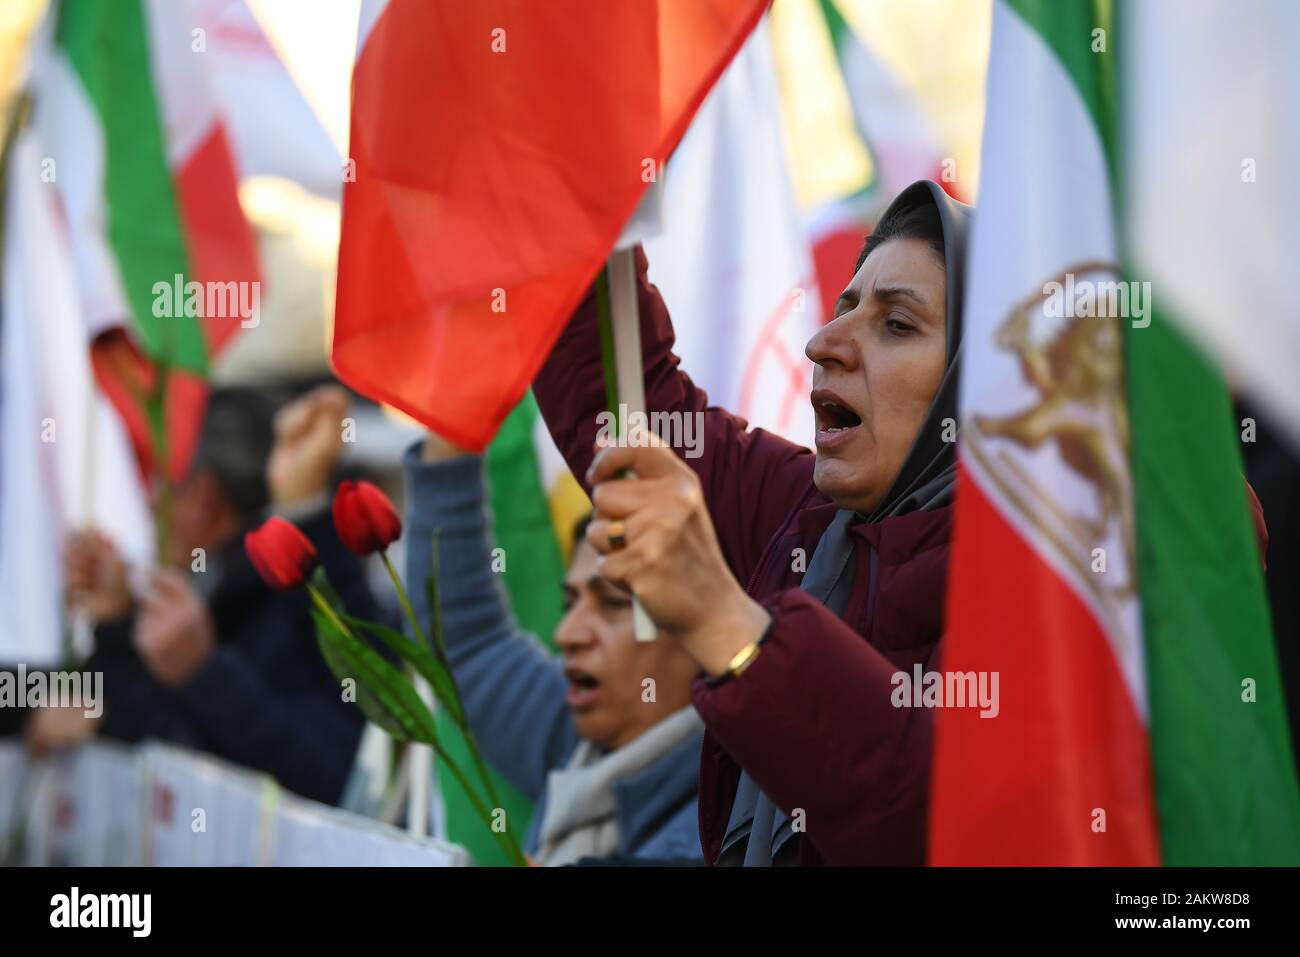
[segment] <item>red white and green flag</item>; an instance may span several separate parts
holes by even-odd
[[[1244,13],[1225,4],[1217,15],[1111,22],[1109,3],[1090,0],[997,0],[995,9],[980,194],[969,258],[957,502],[943,672],[998,672],[1000,700],[995,718],[967,708],[944,708],[938,718],[931,816],[931,860],[938,864],[1275,864],[1300,862],[1300,806],[1285,724],[1285,709],[1229,396],[1197,317],[1186,312],[1178,283],[1203,283],[1189,268],[1229,275],[1262,237],[1250,233],[1231,251],[1216,234],[1221,257],[1145,276],[1122,239],[1134,233],[1133,132],[1152,82],[1164,84],[1159,108],[1195,112],[1153,54],[1172,61],[1203,49],[1194,70],[1225,78],[1234,73],[1211,44],[1184,45],[1177,36],[1208,35]],[[1236,162],[1225,169],[1201,169],[1182,196],[1210,224],[1256,196],[1215,181],[1240,176]],[[1242,137],[1227,149],[1248,157],[1279,136],[1262,125],[1216,127],[1216,134]],[[1255,40],[1271,49],[1279,40],[1255,31]]]
[[[598,273],[648,185],[681,137],[703,98],[767,7],[765,0],[661,0],[633,3],[581,0],[462,2],[458,0],[378,0],[363,6],[354,74],[350,156],[353,174],[345,184],[332,359],[340,378],[373,399],[394,405],[466,448],[482,449],[524,393],[560,331]]]
[[[51,49],[40,66],[34,93],[36,120],[51,161],[48,174],[64,210],[90,339],[120,328],[128,335],[100,337],[96,355],[99,378],[129,423],[141,457],[150,462],[160,441],[167,444],[167,463],[173,475],[183,470],[196,442],[211,361],[235,333],[257,321],[249,307],[260,300],[258,259],[253,235],[239,205],[234,163],[208,72],[206,35],[188,0],[61,0],[51,11]],[[141,373],[124,347],[128,342],[154,367],[143,375],[145,388],[156,370],[167,368],[170,380],[164,422],[147,423],[137,387],[126,384]]]

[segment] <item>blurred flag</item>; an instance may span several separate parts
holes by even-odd
[[[1300,449],[1300,309],[1296,307],[1293,276],[1300,253],[1300,184],[1292,168],[1300,149],[1300,58],[1300,7],[1288,0],[1268,0],[1245,5],[1222,1],[1188,4],[1146,0],[1123,6],[1125,34],[1142,40],[1123,44],[1127,149],[1123,159],[1129,213],[1127,225],[1133,263],[1166,300],[1170,313],[1184,323],[1192,339],[1222,358],[1234,382],[1266,407]]]
[[[56,668],[66,662],[62,551],[66,534],[92,523],[116,542],[127,562],[144,564],[152,558],[151,520],[145,492],[125,431],[111,407],[95,389],[72,256],[53,192],[42,174],[49,168],[36,132],[28,126],[10,144],[4,164],[3,272],[0,305],[0,458],[0,607],[6,608],[6,626],[0,630],[0,663]]]
[[[50,158],[49,180],[57,189],[67,218],[89,336],[122,326],[152,365],[172,370],[166,424],[170,468],[174,476],[188,463],[200,427],[209,361],[249,317],[243,307],[260,300],[258,261],[252,234],[238,204],[234,166],[207,72],[206,38],[187,0],[127,0],[109,5],[90,0],[62,0],[53,11],[53,45],[35,80],[36,122]],[[97,358],[103,384],[127,420],[143,456],[152,457],[152,438],[139,392],[150,376],[135,382],[127,337],[111,336],[101,342]],[[201,295],[192,298],[190,282],[203,283]]]
[[[543,5],[515,0],[485,6],[442,0],[382,0],[363,7],[354,82],[351,152],[356,177],[345,188],[333,359],[341,378],[361,392],[399,407],[462,446],[481,450],[523,393],[573,309],[582,299],[658,166],[677,143],[701,100],[766,7],[764,0],[660,0],[656,3],[612,4],[599,0],[558,0]]]
[[[745,417],[750,423],[808,445],[812,435],[812,412],[807,399],[811,384],[811,365],[802,351],[822,319],[810,252],[795,202],[781,129],[779,97],[767,22],[761,23],[710,94],[669,163],[664,192],[663,232],[645,242],[652,281],[660,288],[672,316],[677,339],[676,350],[695,382],[706,389],[712,402]]]
[[[845,20],[833,0],[818,0],[829,31],[852,107],[856,125],[871,154],[875,170],[873,190],[881,207],[887,206],[898,193],[918,179],[930,179],[943,183],[951,182],[952,176],[944,176],[944,153],[937,133],[921,105],[900,79],[893,76],[887,67]]]
[[[831,317],[835,301],[851,277],[852,266],[875,219],[900,191],[919,179],[935,179],[955,198],[966,200],[957,188],[954,161],[947,160],[937,129],[903,78],[897,77],[845,19],[834,0],[817,0],[817,5],[829,33],[858,134],[873,159],[874,175],[860,190],[820,206],[810,218],[809,229],[825,315]]]
[[[205,30],[209,68],[224,117],[228,121],[239,178],[268,175],[287,179],[324,198],[341,199],[343,157],[308,103],[245,0],[194,0],[195,21]]]
[[[1122,261],[1115,212],[1128,192],[1118,178],[1110,4],[1088,0],[999,0],[995,9],[981,192],[968,267],[960,464],[943,674],[997,673],[1001,692],[997,717],[982,718],[980,708],[949,707],[939,712],[932,797],[931,860],[939,864],[1279,864],[1300,862],[1300,804],[1286,736],[1283,702],[1234,426],[1224,383],[1206,357],[1191,346],[1163,288],[1153,316],[1150,287]]]

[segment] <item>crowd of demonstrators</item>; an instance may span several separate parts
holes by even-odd
[[[94,623],[95,650],[85,669],[103,673],[104,715],[92,721],[77,709],[50,709],[34,712],[25,730],[32,749],[39,754],[94,733],[131,742],[151,738],[188,746],[273,775],[282,785],[304,796],[331,803],[338,799],[352,764],[364,720],[354,705],[346,701],[317,648],[306,594],[271,590],[246,556],[242,537],[271,511],[293,519],[313,543],[327,572],[349,609],[373,618],[375,605],[359,560],[340,543],[329,514],[331,482],[342,448],[341,426],[350,399],[342,389],[326,385],[291,402],[277,412],[268,396],[251,389],[218,389],[211,394],[196,455],[188,476],[172,491],[168,556],[151,575],[144,595],[133,595],[129,572],[111,542],[93,531],[79,536],[67,546],[66,567],[70,603]]]
[[[524,849],[537,864],[681,862],[747,866],[924,863],[934,712],[893,706],[896,672],[935,671],[940,652],[956,464],[949,426],[957,417],[966,237],[973,210],[924,180],[899,194],[868,237],[830,320],[808,342],[817,428],[815,451],[766,432],[715,406],[678,366],[670,317],[638,253],[638,290],[647,409],[701,418],[704,440],[691,459],[654,438],[604,448],[596,443],[606,399],[595,295],[580,306],[533,384],[548,429],[595,506],[577,529],[570,567],[555,589],[566,610],[554,636],[558,657],[518,627],[494,564],[484,460],[431,434],[406,450],[406,579],[421,585],[433,569],[435,541],[443,637],[470,726],[487,760],[537,806]],[[132,741],[148,737],[184,744],[269,773],[302,795],[335,803],[353,765],[364,719],[342,694],[317,648],[305,593],[269,589],[245,555],[242,536],[273,511],[303,529],[350,613],[374,619],[376,608],[362,564],[338,539],[328,508],[348,399],[341,389],[324,386],[274,411],[257,391],[223,389],[213,393],[192,473],[174,492],[168,558],[139,599],[111,542],[92,532],[73,540],[66,556],[70,601],[95,623],[95,655],[86,667],[104,673],[104,718],[51,708],[33,714],[26,732],[37,753],[97,733]],[[653,642],[635,639],[633,593],[658,628]],[[427,621],[426,589],[413,587],[414,614]],[[1252,493],[1258,535],[1268,536]]]
[[[578,539],[562,586],[566,611],[553,636],[562,656],[556,658],[516,625],[499,576],[493,573],[483,458],[464,453],[433,435],[405,454],[408,542],[430,542],[436,528],[442,621],[449,660],[463,695],[468,720],[488,761],[537,806],[524,848],[539,865],[564,865],[588,858],[701,862],[696,800],[702,725],[690,702],[690,684],[698,667],[687,653],[669,639],[639,643],[634,636],[632,601],[627,588],[599,574],[596,550]],[[429,574],[433,549],[407,546],[407,581],[423,582]],[[424,617],[423,590],[416,588],[418,616]]]

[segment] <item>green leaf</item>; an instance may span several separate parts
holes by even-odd
[[[340,615],[353,629],[359,629],[373,636],[390,648],[415,669],[431,687],[439,704],[445,709],[458,726],[464,727],[465,719],[462,706],[449,670],[420,642],[390,627],[344,614]]]
[[[406,741],[409,737],[400,722],[386,710],[381,702],[358,677],[345,653],[339,648],[337,635],[329,633],[337,630],[321,613],[313,609],[312,614],[316,622],[317,643],[324,660],[340,684],[350,680],[355,684],[356,704],[366,718],[398,741]]]
[[[316,626],[318,642],[327,663],[338,678],[355,680],[357,687],[357,704],[370,720],[398,739],[437,743],[436,727],[432,713],[413,686],[410,679],[357,637],[340,628],[318,609],[311,609]]]

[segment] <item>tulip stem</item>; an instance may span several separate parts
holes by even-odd
[[[527,860],[513,835],[494,829],[491,813],[483,804],[479,795],[471,786],[465,774],[442,746],[434,733],[426,739],[416,739],[431,746],[440,760],[445,763],[461,786],[475,809],[514,863],[519,866],[527,866]],[[313,602],[325,617],[342,632],[359,641],[354,633],[315,586],[307,582],[306,587]],[[409,598],[402,589],[386,554],[382,552],[385,564],[398,586],[400,600],[409,613],[410,605]],[[471,747],[471,753],[482,766],[476,745]],[[496,808],[501,804],[492,796]]]
[[[427,646],[429,643],[424,631],[415,613],[408,594],[385,549],[379,552],[384,565],[394,585],[399,602],[417,637]]]
[[[469,724],[458,685],[441,641],[441,625],[435,630],[440,643],[435,648],[440,652],[455,699],[453,719],[465,738],[479,776],[494,807],[499,808],[503,806],[496,793],[491,774],[483,759],[478,745]],[[410,598],[386,551],[382,549],[379,554],[394,586],[400,604],[415,634],[425,647],[432,647],[416,615]],[[468,784],[454,767],[463,788],[468,791]],[[439,609],[430,608],[429,613],[440,618]],[[435,539],[435,561],[437,545]]]
[[[341,620],[333,608],[314,585],[309,582],[305,586],[311,598],[321,612],[344,634],[352,635],[351,629]]]

